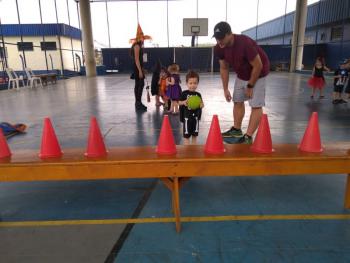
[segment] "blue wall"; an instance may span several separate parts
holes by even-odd
[[[350,19],[350,0],[326,0],[324,1],[320,1],[312,5],[308,6],[306,26],[306,30],[311,29],[314,27],[319,26],[334,24],[341,24],[343,20],[348,22]],[[282,35],[283,33],[287,34],[292,33],[293,29],[294,21],[294,16],[295,12],[292,12],[277,18],[259,25],[258,26],[258,40],[269,38],[276,36]],[[256,27],[253,27],[242,32],[242,34],[249,36],[254,39],[256,39]]]
[[[21,34],[24,36],[40,36],[44,35],[47,36],[57,36],[55,35],[71,37],[75,39],[81,39],[81,31],[77,28],[64,24],[2,24],[1,27],[3,36],[21,36]]]
[[[174,50],[176,63],[178,63],[182,72],[185,72],[191,69],[201,72],[209,72],[211,69],[211,62],[212,50],[211,46],[206,48],[146,48],[144,53],[147,53],[148,61],[145,65],[145,69],[151,72],[153,67],[158,59],[160,59],[163,65],[167,66],[173,62]],[[304,48],[303,63],[306,69],[311,69],[317,56],[324,56],[328,67],[334,69],[338,67],[340,61],[347,57],[350,57],[350,41],[346,42],[340,43],[330,43],[305,45]],[[132,59],[129,54],[129,48],[113,48],[111,49],[102,49],[103,61],[107,70],[117,70],[122,73],[130,73],[132,70]],[[291,46],[289,45],[261,45],[261,46],[267,54],[270,60],[272,69],[279,63],[284,63],[288,64],[290,62]],[[219,65],[218,60],[214,57],[213,67],[215,72],[219,72]],[[115,58],[117,58],[118,65],[116,65]],[[343,54],[349,54],[346,56]]]

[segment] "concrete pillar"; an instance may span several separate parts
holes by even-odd
[[[86,75],[88,77],[92,77],[97,75],[96,72],[96,65],[94,47],[92,29],[91,16],[90,5],[90,1],[88,0],[80,0],[79,3],[79,7],[81,22],[82,34],[84,54],[85,59]]]
[[[290,66],[290,72],[294,72],[296,70],[301,70],[302,68],[303,49],[305,32],[306,25],[307,11],[307,0],[297,0],[296,4],[296,8],[294,20],[294,27],[292,41],[292,46]]]

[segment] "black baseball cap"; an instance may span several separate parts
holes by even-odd
[[[224,38],[226,34],[228,34],[232,33],[230,25],[226,22],[219,22],[219,23],[215,25],[214,29],[214,33],[212,37],[216,37],[215,38],[220,40]]]

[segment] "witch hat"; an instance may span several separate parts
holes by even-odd
[[[142,41],[147,40],[151,40],[152,38],[152,37],[148,35],[144,35],[144,34],[141,27],[139,23],[138,22],[136,37],[132,39],[130,39],[130,43],[133,43]]]

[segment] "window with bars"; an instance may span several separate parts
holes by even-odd
[[[52,41],[54,42],[42,42],[40,43],[41,47],[41,49],[42,51],[47,50],[45,51],[53,50],[57,50],[56,42]]]
[[[33,51],[33,42],[17,42],[17,45],[18,51]]]
[[[343,36],[343,28],[341,27],[333,27],[331,30],[331,40],[341,40]]]

